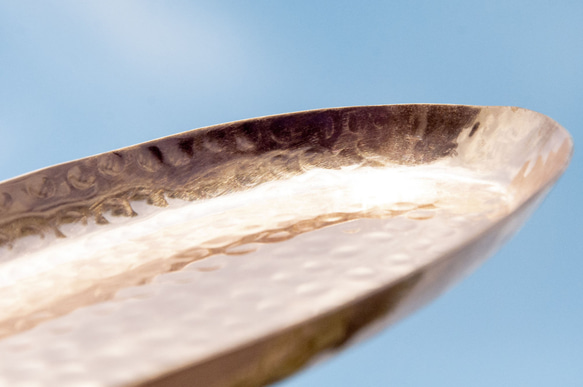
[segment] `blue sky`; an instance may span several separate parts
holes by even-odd
[[[579,115],[583,96],[583,1],[264,1],[71,1],[0,1],[0,181],[39,168],[198,127],[258,116],[334,106],[403,103],[446,103],[522,106],[551,116],[571,132],[577,145],[583,137]],[[479,270],[436,302],[373,339],[282,383],[281,387],[310,386],[462,386],[578,386],[583,379],[583,237],[583,208],[579,202],[583,191],[583,162],[577,150],[568,171],[522,232]]]

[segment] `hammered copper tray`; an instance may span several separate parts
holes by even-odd
[[[280,379],[314,360],[404,316],[435,297],[494,251],[518,229],[567,166],[573,145],[566,131],[546,116],[520,108],[437,105],[396,105],[327,109],[253,119],[204,128],[48,168],[0,183],[0,385],[14,386],[259,386]]]

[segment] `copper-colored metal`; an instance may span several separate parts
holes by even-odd
[[[487,257],[519,228],[567,166],[573,147],[568,133],[546,116],[519,108],[440,105],[388,105],[317,110],[241,121],[190,131],[124,149],[54,166],[0,183],[0,384],[14,386],[203,386],[263,385],[287,375],[324,354],[401,318],[433,298]]]

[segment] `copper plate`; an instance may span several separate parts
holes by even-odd
[[[275,381],[330,352],[405,316],[434,297],[481,262],[515,232],[567,167],[573,144],[566,130],[544,115],[519,108],[440,105],[392,105],[328,109],[264,117],[198,129],[92,157],[54,166],[0,183],[0,386],[259,386]]]

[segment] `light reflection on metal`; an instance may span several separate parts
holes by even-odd
[[[318,110],[248,120],[199,129],[112,152],[56,166],[0,183],[0,385],[101,386],[263,385],[291,373],[327,352],[399,319],[429,301],[491,254],[518,228],[566,168],[573,146],[568,133],[546,116],[520,108],[440,105],[391,105]]]

